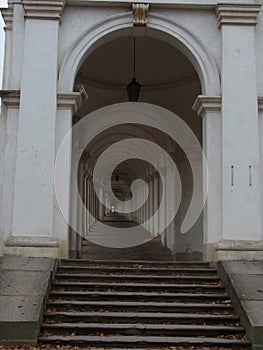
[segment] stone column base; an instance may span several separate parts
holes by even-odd
[[[45,236],[47,237],[29,236],[10,236],[4,241],[3,246],[3,255],[14,255],[26,257],[37,257],[60,258],[66,258],[68,254],[67,249],[67,241],[59,241],[51,237]]]

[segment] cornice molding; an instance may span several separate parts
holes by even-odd
[[[261,97],[258,97],[258,111],[262,113],[263,111],[263,96],[259,96]]]
[[[257,23],[257,18],[261,8],[261,5],[253,4],[218,4],[216,7],[216,12],[220,28],[223,25],[244,25],[255,26]]]
[[[9,108],[18,109],[20,106],[20,90],[0,90],[0,97],[1,97],[4,104]]]
[[[45,0],[22,0],[22,3],[24,7],[25,14],[25,18],[28,19],[33,19],[54,20],[60,20],[62,15],[63,10],[65,5],[65,0],[55,0],[51,1]]]
[[[0,9],[5,23],[5,27],[4,30],[12,30],[13,24],[13,8],[11,7],[7,8],[4,8]]]
[[[57,96],[57,105],[58,109],[71,109],[72,113],[75,114],[76,114],[78,110],[81,106],[82,102],[81,97],[81,93],[77,92],[73,92],[71,93],[58,93]]]
[[[192,108],[200,117],[203,117],[206,112],[214,113],[215,112],[220,112],[221,110],[222,100],[221,96],[211,96],[199,95],[196,99]]]

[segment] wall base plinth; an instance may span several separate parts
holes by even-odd
[[[26,257],[37,257],[60,258],[66,258],[68,254],[67,253],[67,241],[59,241],[51,237],[47,236],[43,237],[33,236],[9,236],[3,243],[2,241],[3,247],[3,251],[2,249],[4,255],[14,255]]]
[[[229,260],[263,260],[263,246],[262,242],[256,241],[237,241],[225,240],[227,241],[222,241],[215,245],[216,257],[216,261]]]

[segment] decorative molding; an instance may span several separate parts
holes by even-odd
[[[259,97],[258,98],[258,111],[262,113],[263,111],[263,97],[261,96]]]
[[[20,90],[0,90],[0,97],[1,97],[4,104],[9,108],[18,109],[20,106]]]
[[[249,241],[227,240],[222,240],[215,245],[215,249],[218,251],[219,250],[240,251],[263,251],[263,245],[262,241]],[[249,237],[249,232],[247,236]]]
[[[81,93],[77,92],[73,92],[71,93],[58,93],[57,96],[57,105],[58,109],[71,109],[72,113],[76,115],[77,111],[81,106],[82,102],[81,97]]]
[[[192,108],[199,116],[203,117],[206,112],[220,112],[221,110],[222,99],[221,96],[209,96],[199,95],[196,99]]]
[[[13,24],[13,8],[9,7],[10,8],[4,8],[0,9],[5,23],[5,30],[12,30]]]
[[[5,246],[12,247],[58,247],[58,241],[55,239],[49,236],[9,236],[5,242]]]
[[[25,18],[34,19],[55,20],[60,20],[62,15],[63,10],[65,5],[65,0],[55,0],[51,1],[45,0],[22,0],[22,3],[24,7],[25,14]]]
[[[158,37],[166,41],[168,36],[174,39],[168,42],[175,47],[178,40],[184,48],[185,46],[186,57],[193,63],[195,70],[199,72],[200,79],[203,93],[211,96],[220,94],[221,90],[220,75],[215,59],[196,35],[172,19],[156,13],[151,13],[151,19],[146,27],[159,31]],[[131,24],[131,12],[122,12],[108,17],[95,25],[80,36],[68,50],[61,63],[58,82],[58,90],[63,91],[71,91],[74,85],[76,76],[79,69],[79,65],[83,57],[83,53],[89,50],[93,51],[93,43],[110,34],[125,28],[130,28]]]
[[[257,18],[261,8],[261,5],[251,4],[218,4],[216,8],[216,12],[219,23],[219,28],[223,25],[248,25],[255,26],[257,23]]]
[[[134,26],[147,26],[148,20],[149,4],[138,3],[134,3],[132,4],[133,16],[133,22]]]

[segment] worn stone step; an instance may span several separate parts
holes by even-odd
[[[217,346],[226,347],[234,347],[239,349],[244,348],[248,348],[251,346],[250,342],[246,340],[228,339],[217,338],[191,337],[169,337],[147,336],[110,336],[106,337],[100,336],[70,336],[55,335],[51,336],[41,337],[40,336],[39,341],[43,343],[47,343],[51,342],[57,344],[73,344],[75,345],[84,344],[87,346],[107,346],[114,347],[112,346],[121,347],[126,345],[131,346],[187,346],[204,346],[213,347]]]
[[[223,286],[219,284],[184,284],[172,284],[140,283],[118,283],[110,282],[112,283],[98,282],[80,282],[76,281],[72,282],[66,281],[53,281],[53,287],[58,288],[74,290],[83,290],[81,289],[92,291],[153,291],[174,292],[178,291],[191,292],[195,291],[198,292],[202,291],[203,293],[208,292],[212,292],[213,293],[217,292],[221,293],[225,290]]]
[[[46,332],[53,334],[63,333],[63,335],[68,334],[72,334],[77,335],[82,334],[89,335],[98,333],[107,335],[110,334],[137,335],[156,335],[157,332],[163,336],[210,336],[229,335],[244,336],[244,328],[238,326],[232,327],[228,326],[188,325],[169,325],[141,324],[116,324],[108,323],[104,324],[98,323],[58,323],[52,324],[44,323],[42,326],[43,335]]]
[[[94,266],[58,266],[58,271],[62,273],[75,273],[79,274],[84,272],[100,274],[116,274],[145,275],[166,275],[187,274],[210,275],[215,275],[217,272],[217,270],[211,267],[202,268],[198,267],[194,268],[188,267],[184,267],[164,268],[166,267],[160,268],[138,267],[107,267],[109,266],[104,267],[98,266],[100,267]]]
[[[130,312],[134,311],[151,312],[165,312],[170,313],[178,312],[183,313],[192,312],[205,313],[210,312],[231,313],[233,310],[233,306],[228,304],[199,303],[179,303],[149,302],[124,302],[116,301],[118,302],[110,301],[52,301],[47,304],[49,308],[57,310],[66,310],[87,311],[107,311],[105,310],[114,311],[121,311]]]
[[[199,302],[208,301],[215,302],[219,303],[230,302],[228,294],[221,294],[181,293],[173,293],[135,292],[104,292],[96,291],[98,292],[84,291],[61,291],[51,290],[49,297],[50,299],[79,300],[105,300],[103,301],[112,300],[119,301],[123,300],[144,301],[186,301],[190,302],[192,301]]]
[[[49,310],[45,314],[46,322],[52,321],[61,322],[90,322],[90,321],[98,323],[130,323],[134,324],[138,323],[157,324],[169,323],[170,324],[208,324],[213,325],[217,324],[224,325],[239,325],[237,316],[233,315],[206,314],[190,313],[178,313],[148,312],[77,312],[57,311]]]
[[[61,279],[65,279],[69,281],[74,280],[101,281],[120,281],[124,280],[126,282],[133,282],[148,281],[152,283],[156,282],[161,283],[176,283],[181,282],[181,283],[185,282],[194,283],[203,282],[201,283],[210,282],[219,282],[220,278],[217,276],[202,276],[198,275],[194,276],[190,275],[172,276],[167,276],[145,275],[139,275],[135,276],[129,275],[109,275],[87,274],[82,274],[60,273],[56,273],[55,278],[57,280]]]
[[[93,260],[65,259],[60,260],[60,266],[94,266],[98,267],[99,266],[103,268],[107,266],[118,267],[137,267],[139,266],[147,268],[153,268],[151,267],[158,268],[173,268],[177,266],[181,268],[182,267],[190,267],[194,268],[201,267],[199,268],[206,267],[213,267],[213,264],[208,262],[178,261],[175,262],[171,261],[158,261],[126,260]]]

